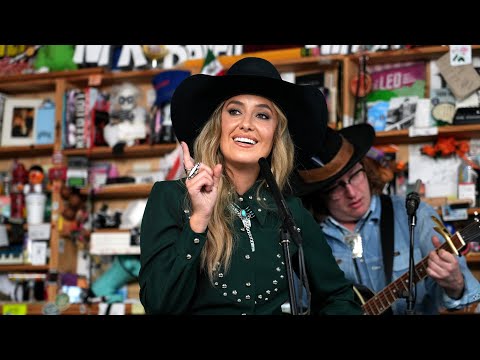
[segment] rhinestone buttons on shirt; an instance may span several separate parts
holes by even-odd
[[[230,295],[234,298],[236,302],[241,303],[244,301],[248,301],[255,300],[255,304],[270,301],[276,293],[278,293],[280,283],[285,277],[282,272],[284,269],[284,263],[281,254],[277,253],[275,256],[276,261],[273,265],[274,272],[279,275],[272,280],[269,288],[259,293],[255,294],[255,290],[251,281],[245,281],[243,289],[233,289],[226,291],[227,289],[231,287],[226,281],[225,275],[222,271],[217,274],[219,281],[214,282],[215,287],[222,291],[221,294],[226,297],[226,296]],[[251,261],[252,257],[248,254],[244,257],[246,261]]]

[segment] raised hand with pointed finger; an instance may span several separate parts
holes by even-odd
[[[207,228],[217,197],[218,184],[222,173],[222,164],[217,164],[213,169],[202,163],[195,163],[191,157],[190,152],[186,143],[182,141],[181,143],[184,159],[184,165],[186,169],[190,169],[189,174],[187,174],[186,185],[192,206],[192,213],[190,219],[190,226],[193,231],[200,233],[204,232]]]

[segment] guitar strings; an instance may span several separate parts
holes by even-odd
[[[475,220],[460,231],[459,232],[465,241],[465,242],[469,242],[472,241],[480,236],[480,231],[479,233],[480,226],[479,221]]]

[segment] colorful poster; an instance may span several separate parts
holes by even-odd
[[[419,98],[425,98],[426,70],[426,66],[424,62],[414,62],[416,63],[395,64],[376,66],[368,69],[372,78],[372,90],[366,99],[367,103],[382,100],[387,101],[395,97],[417,96]]]

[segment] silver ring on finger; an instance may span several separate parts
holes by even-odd
[[[198,174],[201,163],[199,162],[198,161],[190,171],[188,174],[187,179],[190,180],[192,179]]]

